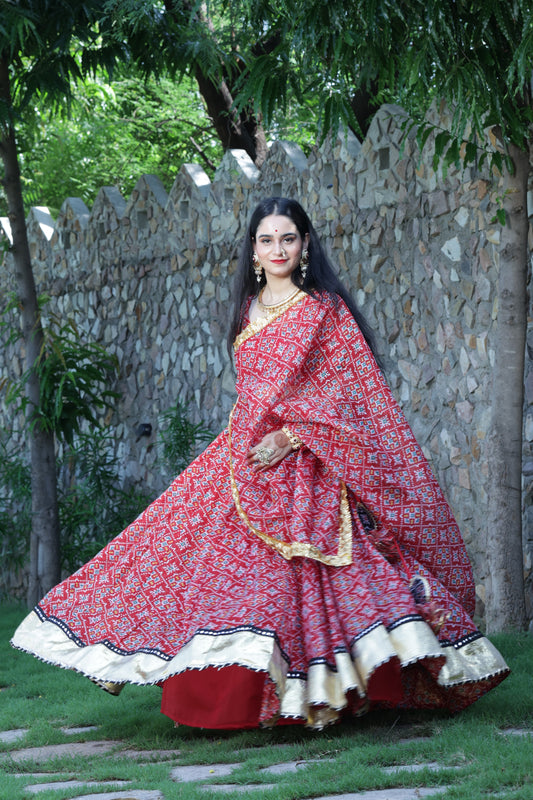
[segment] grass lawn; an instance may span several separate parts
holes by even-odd
[[[161,761],[143,762],[118,753],[100,755],[92,759],[70,756],[36,765],[29,762],[15,763],[2,754],[18,748],[74,741],[60,730],[62,726],[99,726],[74,740],[119,740],[134,750],[177,750],[175,764],[242,763],[230,781],[248,784],[275,783],[275,788],[256,789],[228,796],[269,800],[296,800],[332,794],[404,786],[449,787],[434,797],[446,800],[533,800],[533,738],[503,732],[509,727],[533,728],[533,635],[508,634],[491,637],[512,668],[512,674],[502,684],[460,715],[423,712],[393,712],[374,714],[329,728],[319,733],[292,726],[269,731],[219,732],[173,727],[173,722],[159,713],[160,688],[127,686],[119,697],[111,697],[79,675],[41,663],[29,655],[13,650],[8,643],[12,632],[26,612],[18,607],[0,605],[0,731],[28,728],[25,738],[15,744],[0,744],[0,800],[27,800],[24,786],[44,779],[17,777],[23,773],[42,772],[91,780],[132,780],[131,788],[160,790],[166,800],[205,800],[212,795],[191,784],[179,784],[169,779],[170,766]],[[258,772],[262,767],[290,760],[319,759],[323,760],[293,774],[274,775]],[[437,761],[450,769],[386,775],[381,767]],[[61,800],[89,793],[86,788],[48,791],[33,795],[43,800]],[[218,778],[218,782],[227,783],[229,778]]]

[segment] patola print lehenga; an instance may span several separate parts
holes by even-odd
[[[471,621],[474,599],[471,570],[460,533],[435,478],[354,321],[342,300],[298,294],[268,320],[245,324],[235,343],[238,398],[227,428],[138,519],[79,571],[51,591],[15,632],[14,645],[62,667],[75,669],[112,690],[124,683],[163,685],[162,711],[179,723],[210,728],[240,728],[300,721],[319,728],[346,715],[387,707],[462,709],[502,680],[509,671],[501,656]],[[250,446],[284,425],[304,443],[270,471],[253,472],[245,459]]]

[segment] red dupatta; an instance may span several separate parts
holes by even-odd
[[[301,556],[312,558],[334,567],[351,563],[351,524],[362,525],[358,515],[349,513],[348,504],[361,503],[370,511],[385,536],[392,537],[401,549],[426,567],[455,595],[468,612],[473,614],[474,594],[470,565],[458,527],[439,486],[403,414],[388,387],[359,328],[341,298],[325,295],[315,297],[299,293],[288,309],[272,320],[250,323],[235,340],[238,397],[230,423],[230,465],[233,494],[239,514],[249,529],[286,557]],[[277,467],[255,474],[245,463],[249,447],[258,443],[267,432],[287,426],[304,442],[302,448],[286,457]]]

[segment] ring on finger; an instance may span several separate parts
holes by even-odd
[[[260,447],[256,452],[257,459],[261,464],[266,465],[270,464],[270,460],[274,453],[274,451],[272,448],[264,447]]]

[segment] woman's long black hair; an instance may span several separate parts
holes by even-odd
[[[241,328],[247,299],[257,294],[266,283],[263,271],[259,284],[252,265],[253,247],[258,226],[265,217],[274,214],[288,217],[294,222],[302,238],[309,234],[308,248],[309,262],[305,279],[299,266],[292,274],[291,278],[293,283],[306,293],[318,295],[322,292],[340,296],[349,309],[371,350],[376,355],[373,332],[349,292],[335,273],[320,242],[317,234],[308,216],[302,207],[296,200],[279,197],[271,197],[263,200],[256,208],[252,214],[239,257],[234,286],[234,308],[228,338],[228,348],[231,355],[233,343]]]

